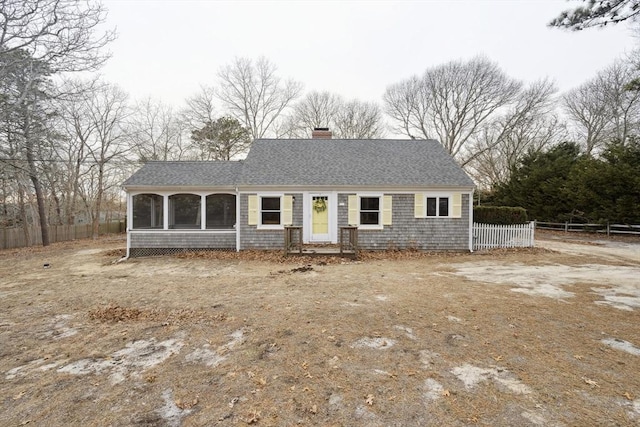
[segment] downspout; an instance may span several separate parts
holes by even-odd
[[[126,190],[126,229],[125,229],[127,241],[126,246],[126,254],[123,261],[129,259],[130,255],[131,240],[130,229],[132,226],[132,197],[130,193]]]
[[[473,201],[474,189],[472,189],[469,195],[469,203],[468,201],[469,207],[469,249],[473,254]]]
[[[236,225],[235,223],[236,231],[236,252],[240,252],[240,236],[241,224],[240,217],[241,219],[240,212],[240,195],[238,187],[235,188],[236,196]]]

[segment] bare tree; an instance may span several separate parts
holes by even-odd
[[[619,60],[603,71],[599,77],[605,87],[605,95],[607,103],[609,107],[609,113],[612,120],[610,126],[611,137],[623,143],[627,143],[631,135],[636,135],[640,129],[640,91],[633,87],[635,82],[640,79],[640,73],[637,62],[631,56],[630,60]]]
[[[333,124],[340,108],[344,102],[341,97],[326,91],[322,92],[313,91],[307,94],[300,100],[293,105],[291,114],[288,118],[286,125],[288,135],[292,137],[305,138],[310,137],[312,129],[319,127],[327,127],[334,128]]]
[[[62,72],[94,70],[101,66],[110,55],[102,50],[116,36],[112,31],[98,32],[98,26],[106,19],[106,12],[100,3],[80,0],[1,0],[0,7],[0,80],[11,81],[20,73],[21,82],[12,87],[18,90],[12,94],[9,108],[22,117],[22,133],[24,154],[38,203],[43,246],[49,245],[48,225],[41,176],[42,171],[38,167],[37,150],[48,130],[44,121],[48,114],[44,105],[43,77]],[[17,75],[16,70],[22,70]]]
[[[65,177],[64,194],[66,223],[73,226],[76,222],[76,215],[78,211],[78,202],[81,195],[81,182],[89,172],[86,166],[89,154],[87,148],[96,132],[96,124],[87,118],[87,98],[103,84],[96,79],[89,80],[69,79],[58,89],[65,95],[57,97],[56,105],[60,118],[59,128],[65,135],[65,143],[56,147],[57,156],[63,163],[65,167]]]
[[[396,124],[395,128],[412,139],[421,138],[425,138],[429,133],[426,122],[431,102],[431,98],[425,85],[418,76],[413,76],[408,79],[395,84],[390,85],[383,96],[383,100],[385,107],[385,112]]]
[[[151,98],[148,98],[137,103],[130,120],[129,128],[129,137],[131,141],[132,147],[137,154],[140,161],[145,162],[149,160],[180,160],[185,156],[187,148],[183,142],[184,125],[173,111],[171,107]]]
[[[292,107],[292,113],[287,120],[287,136],[306,138],[310,137],[312,130],[317,127],[329,127],[332,131],[334,136],[338,138],[368,139],[381,137],[384,133],[384,126],[380,107],[376,104],[353,100],[346,102],[338,95],[327,92],[313,92],[309,93],[305,96]]]
[[[632,64],[618,60],[611,66],[601,71],[592,79],[565,94],[563,101],[565,111],[576,139],[582,143],[586,154],[591,155],[598,151],[605,143],[614,138],[624,143],[633,131],[637,131],[640,123],[640,92],[628,89],[628,84],[638,77],[638,72]]]
[[[576,88],[567,93],[563,98],[564,108],[576,135],[576,139],[583,142],[586,153],[591,154],[597,146],[601,146],[606,138],[606,129],[611,119],[607,113],[607,103],[605,95],[595,80],[591,80]]]
[[[187,131],[192,132],[193,130],[200,129],[208,123],[212,122],[217,118],[216,97],[214,88],[210,86],[206,86],[202,85],[199,92],[195,94],[186,100],[186,106],[180,113],[181,119],[184,123]]]
[[[466,62],[454,61],[428,69],[421,78],[414,77],[389,87],[384,96],[386,110],[398,128],[402,130],[411,138],[417,137],[438,139],[452,156],[463,166],[474,156],[470,146],[486,124],[504,108],[513,102],[521,89],[522,83],[508,77],[495,63],[483,57],[476,57]]]
[[[94,239],[98,235],[102,209],[103,196],[108,189],[117,183],[110,178],[113,172],[110,166],[119,160],[132,149],[127,122],[131,113],[128,104],[128,94],[117,86],[105,83],[91,86],[94,88],[90,91],[79,91],[73,102],[73,107],[66,110],[68,127],[72,134],[77,150],[75,159],[74,178],[83,178],[75,184],[74,192],[80,195],[91,218]]]
[[[478,183],[485,188],[490,188],[498,184],[506,182],[510,178],[511,172],[525,154],[539,152],[562,139],[565,135],[565,128],[555,111],[556,102],[554,96],[556,89],[552,82],[548,80],[541,80],[533,83],[519,94],[516,102],[511,106],[509,110],[486,126],[478,139],[474,151],[475,155],[467,162],[467,169]]]
[[[382,120],[382,115],[380,107],[375,103],[353,100],[342,104],[337,114],[334,122],[335,124],[336,135],[341,138],[350,139],[369,139],[382,137],[384,133],[384,126]]]
[[[19,50],[27,52],[30,59],[47,63],[51,72],[95,70],[111,56],[102,49],[115,38],[115,32],[110,29],[100,34],[96,29],[106,20],[106,11],[100,2],[77,0],[1,0],[0,5],[0,55],[7,55]]]
[[[303,85],[292,80],[283,81],[276,73],[277,67],[265,58],[262,57],[255,61],[247,58],[238,58],[232,63],[221,68],[218,73],[220,85],[216,95],[230,114],[238,120],[249,132],[253,139],[261,138],[267,135],[285,109],[300,95]]]

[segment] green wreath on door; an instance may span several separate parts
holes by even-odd
[[[314,210],[318,213],[324,212],[326,209],[327,208],[325,200],[323,198],[319,198],[314,201]]]

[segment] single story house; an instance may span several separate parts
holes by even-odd
[[[421,250],[472,250],[472,206],[474,183],[436,140],[378,140],[332,139],[329,131],[315,130],[313,139],[261,139],[254,141],[245,161],[170,161],[148,162],[123,183],[127,196],[127,257],[200,249],[244,250],[249,249],[283,249],[285,226],[300,226],[304,244],[338,243],[340,227],[357,227],[358,247],[362,249],[413,248]]]

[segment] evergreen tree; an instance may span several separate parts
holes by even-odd
[[[580,151],[578,145],[573,143],[562,143],[545,152],[527,154],[516,168],[512,171],[510,180],[496,189],[495,202],[506,206],[518,206],[527,209],[529,218],[541,220],[568,220],[573,211],[567,196],[567,179],[572,169],[580,157]]]
[[[583,158],[575,165],[570,174],[567,184],[569,201],[575,208],[585,212],[585,215],[590,222],[640,223],[640,144],[637,138],[633,138],[624,145],[617,141],[610,143],[599,159]]]

